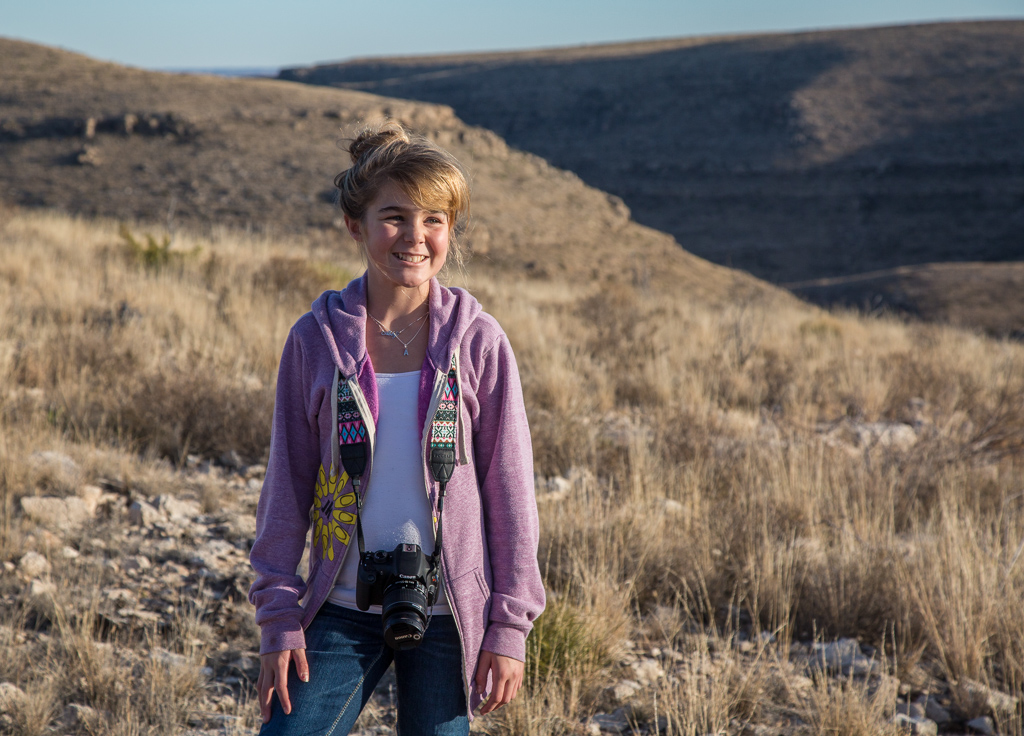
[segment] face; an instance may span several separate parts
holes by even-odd
[[[364,247],[368,260],[369,278],[380,285],[410,289],[426,289],[429,280],[441,270],[447,256],[450,232],[449,219],[445,212],[422,210],[398,185],[390,184],[383,188],[367,209],[363,218],[359,220],[344,217],[351,236]]]

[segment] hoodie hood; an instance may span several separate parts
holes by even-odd
[[[326,291],[312,304],[311,311],[318,324],[334,363],[345,378],[357,377],[367,370],[372,372],[365,345],[367,280],[366,273],[352,281],[341,291]],[[424,368],[429,364],[431,371],[446,370],[465,334],[482,310],[478,301],[464,289],[443,287],[435,277],[429,283],[429,294],[428,298],[430,319],[427,350]]]

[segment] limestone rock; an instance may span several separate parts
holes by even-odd
[[[940,725],[950,722],[951,718],[950,712],[944,707],[933,697],[922,696],[915,702],[924,708],[924,712],[926,717]]]
[[[647,658],[642,658],[630,665],[636,679],[639,683],[646,684],[651,684],[664,677],[665,673],[663,668],[656,660]]]
[[[620,708],[610,715],[602,713],[597,714],[592,717],[590,724],[598,726],[598,733],[604,733],[621,734],[630,732],[631,728],[628,719],[626,718],[624,709]]]
[[[862,654],[859,640],[851,638],[843,638],[832,642],[813,644],[810,670],[823,670],[833,674],[840,673],[844,675],[866,676],[875,673],[877,664]]]
[[[21,557],[19,561],[18,566],[22,573],[28,577],[35,578],[46,574],[50,572],[51,568],[50,562],[42,555],[34,551],[30,551]]]
[[[146,555],[140,554],[138,555],[128,556],[122,560],[122,569],[129,572],[134,571],[140,571],[147,570],[152,567],[152,563]]]
[[[993,719],[987,716],[983,716],[969,721],[965,724],[968,728],[983,734],[986,736],[995,736],[996,732]]]
[[[8,713],[17,708],[26,701],[26,693],[11,682],[4,682],[0,684],[0,713]]]
[[[609,693],[616,703],[626,703],[633,699],[642,688],[641,684],[633,680],[622,680],[609,689]]]
[[[909,733],[915,736],[937,736],[937,724],[934,722],[925,718],[918,718],[902,713],[897,713],[892,722],[903,732]]]
[[[166,518],[162,512],[146,501],[140,500],[135,500],[129,508],[129,518],[131,523],[136,526],[142,526],[147,527],[165,520]]]
[[[29,590],[29,596],[32,598],[46,598],[54,595],[57,589],[54,583],[37,579],[33,579],[30,583]]]
[[[47,527],[60,530],[67,530],[76,528],[92,518],[92,511],[83,499],[76,497],[61,498],[55,497],[22,497],[21,502],[22,509],[26,516],[38,524]]]
[[[1019,699],[977,681],[966,679],[959,685],[966,699],[983,705],[994,713],[1006,713],[1014,711],[1018,705]]]
[[[65,707],[62,718],[63,724],[68,729],[74,731],[96,732],[101,724],[102,717],[99,711],[89,706],[77,703],[73,703]]]

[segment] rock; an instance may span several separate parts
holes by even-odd
[[[201,514],[201,509],[198,503],[189,500],[181,499],[165,494],[161,494],[154,499],[153,506],[163,513],[168,518],[175,521],[187,521]]]
[[[988,736],[995,736],[996,732],[994,722],[992,718],[987,716],[983,716],[969,721],[965,724],[968,728]]]
[[[28,577],[35,578],[46,574],[50,572],[51,568],[50,562],[42,555],[34,551],[30,551],[21,557],[19,561],[18,566],[22,573]]]
[[[685,508],[681,502],[673,499],[664,498],[659,500],[659,504],[663,513],[669,517],[678,518],[683,516],[685,512]]]
[[[77,495],[84,503],[90,515],[94,515],[99,505],[103,500],[105,495],[103,489],[94,485],[83,485],[78,490]]]
[[[222,454],[219,459],[221,465],[231,470],[244,470],[245,466],[237,451],[232,449]]]
[[[664,677],[665,673],[660,663],[653,659],[647,658],[643,658],[629,665],[634,673],[635,679],[642,684],[651,684]]]
[[[922,696],[915,702],[924,708],[925,716],[940,725],[950,722],[951,718],[949,711],[945,708],[933,697]]]
[[[79,558],[80,554],[77,550],[69,546],[65,546],[60,550],[59,554],[63,559],[70,560]]]
[[[184,655],[173,653],[161,648],[154,648],[150,654],[153,660],[162,664],[169,668],[184,668],[189,666],[189,661]]]
[[[126,571],[140,571],[147,570],[152,567],[152,563],[147,556],[141,554],[127,557],[122,560],[122,568]]]
[[[590,723],[598,725],[599,733],[623,734],[632,731],[629,722],[625,715],[624,709],[619,708],[612,715],[600,713],[593,716]]]
[[[64,710],[62,718],[63,724],[68,730],[77,731],[96,732],[101,723],[102,717],[99,711],[89,706],[76,703],[71,703]]]
[[[129,508],[129,517],[130,521],[133,525],[147,527],[165,520],[164,514],[159,510],[146,501],[135,500]]]
[[[831,642],[814,644],[812,649],[810,670],[823,670],[833,674],[840,673],[844,675],[866,676],[873,673],[877,668],[874,662],[863,656],[858,639],[844,638]]]
[[[266,470],[265,465],[259,464],[255,464],[247,467],[245,475],[249,479],[261,479],[265,476]]]
[[[631,680],[622,680],[609,689],[610,694],[615,701],[620,704],[626,703],[633,699],[642,688],[639,682]]]
[[[891,722],[902,731],[908,732],[914,736],[937,736],[937,724],[930,720],[923,718],[916,718],[903,713],[897,713]]]
[[[959,686],[965,700],[971,701],[984,706],[994,713],[1008,713],[1015,710],[1020,699],[1012,696],[973,680],[965,679]]]
[[[34,579],[30,582],[29,591],[30,598],[46,598],[54,595],[57,589],[55,584],[51,582],[42,581],[38,579]]]
[[[92,518],[92,512],[84,500],[77,497],[62,498],[54,497],[22,497],[21,502],[22,510],[28,518],[43,526],[61,530],[68,530],[80,527],[84,523]]]
[[[11,682],[4,682],[0,684],[0,714],[6,714],[19,707],[26,701],[26,693]]]

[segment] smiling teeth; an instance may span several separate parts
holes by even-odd
[[[398,259],[406,262],[415,263],[419,263],[426,260],[426,256],[420,255],[412,255],[406,254],[399,253],[395,254]]]

